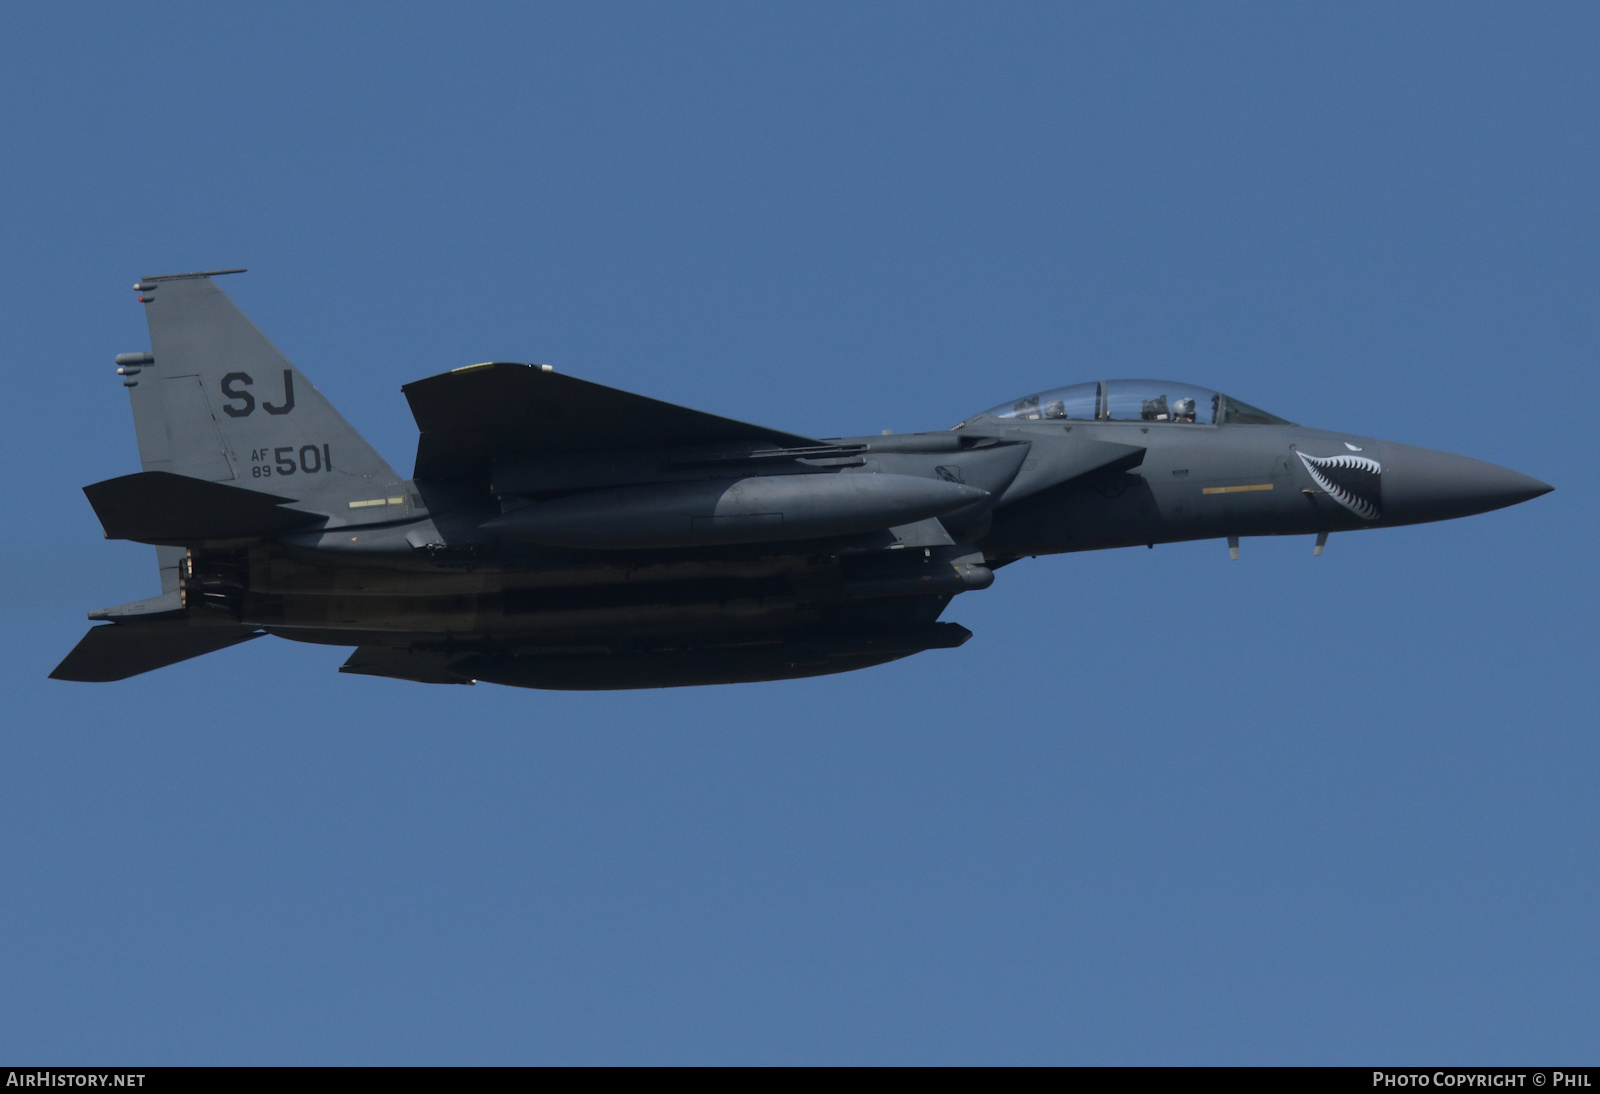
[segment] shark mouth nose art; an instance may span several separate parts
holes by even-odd
[[[1308,472],[1320,488],[1346,508],[1365,519],[1374,520],[1380,517],[1382,496],[1381,491],[1382,466],[1377,460],[1364,456],[1349,454],[1319,457],[1296,452]]]

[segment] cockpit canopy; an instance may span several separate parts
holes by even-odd
[[[1015,420],[1135,421],[1186,424],[1258,424],[1283,425],[1294,424],[1219,392],[1190,385],[1164,381],[1135,379],[1087,382],[1035,394],[989,409],[984,416]]]

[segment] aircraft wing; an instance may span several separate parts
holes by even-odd
[[[571,454],[744,442],[782,448],[816,446],[820,441],[691,409],[553,372],[545,366],[498,362],[469,366],[402,386],[421,434],[415,473],[416,479],[457,480],[487,476],[489,462],[497,457],[530,454]]]

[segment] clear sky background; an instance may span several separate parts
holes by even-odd
[[[1594,1063],[1600,1044],[1600,696],[1595,667],[1600,9],[1591,4],[144,4],[0,7],[0,164],[6,533],[0,547],[0,1059],[21,1063]],[[415,435],[400,384],[482,359],[545,361],[570,374],[809,436],[936,429],[1024,392],[1100,377],[1155,376],[1214,386],[1295,421],[1474,455],[1547,480],[1557,492],[1514,509],[1445,524],[1337,536],[1316,560],[1310,539],[1247,540],[1236,564],[1220,541],[1022,561],[944,614],[976,632],[969,645],[842,677],[725,687],[594,694],[437,687],[337,674],[344,651],[266,639],[115,685],[46,681],[97,609],[157,592],[152,548],[105,541],[79,487],[138,468],[128,405],[111,357],[149,346],[131,282],[146,274],[235,266],[227,291],[397,468],[410,469]]]

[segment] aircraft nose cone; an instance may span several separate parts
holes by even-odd
[[[1383,492],[1385,516],[1392,523],[1408,523],[1448,519],[1508,507],[1552,491],[1553,487],[1537,479],[1497,465],[1441,451],[1390,444],[1383,472]]]

